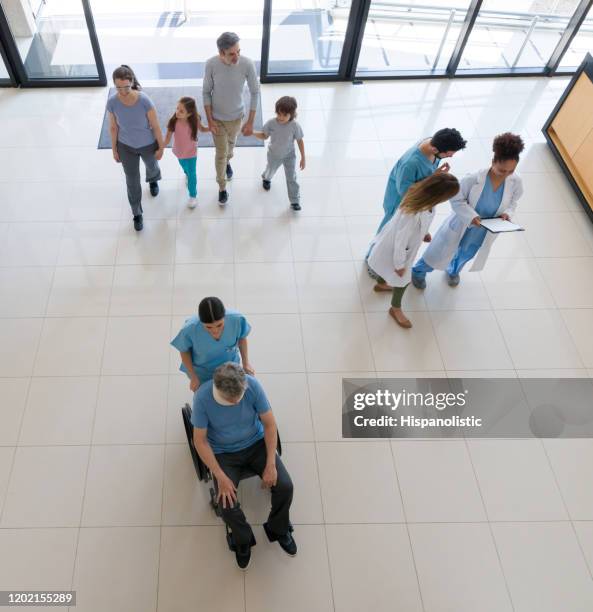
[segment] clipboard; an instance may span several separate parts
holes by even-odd
[[[526,231],[523,227],[509,221],[504,220],[499,217],[493,218],[482,218],[480,221],[481,227],[483,227],[488,231],[495,234],[500,233],[506,233],[518,231]]]

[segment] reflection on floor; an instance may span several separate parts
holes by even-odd
[[[237,150],[228,208],[218,208],[212,149],[199,151],[199,207],[186,209],[184,180],[175,157],[166,153],[159,198],[145,194],[145,229],[139,236],[132,227],[122,171],[108,152],[95,149],[108,89],[0,90],[0,492],[0,589],[77,589],[77,612],[215,611],[278,612],[362,612],[422,611],[441,612],[589,612],[593,607],[593,441],[341,441],[341,376],[591,376],[593,365],[593,228],[542,140],[540,128],[566,85],[566,79],[514,79],[262,86],[263,115],[268,118],[279,95],[297,96],[309,163],[301,178],[303,211],[297,216],[290,212],[281,173],[267,193],[260,186],[266,151],[256,147]],[[262,530],[268,499],[254,478],[241,484],[241,498],[258,540],[249,571],[241,574],[226,546],[223,528],[209,508],[207,488],[197,482],[185,443],[179,407],[191,397],[168,341],[204,295],[219,295],[228,307],[243,310],[251,323],[250,358],[271,400],[282,432],[285,461],[296,485],[292,517],[300,553],[292,560],[267,542]],[[430,275],[426,292],[409,289],[404,304],[415,328],[403,331],[387,316],[388,296],[375,294],[361,262],[379,220],[387,174],[398,156],[415,141],[443,126],[457,126],[469,141],[468,149],[450,160],[455,175],[489,165],[492,136],[508,129],[520,132],[528,144],[519,166],[525,188],[517,219],[528,231],[499,238],[484,272],[463,274],[459,288],[450,289],[440,273]],[[447,214],[443,205],[433,231]]]

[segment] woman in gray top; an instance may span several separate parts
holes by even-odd
[[[159,192],[158,181],[162,178],[158,162],[162,157],[164,149],[163,139],[154,104],[147,95],[143,93],[134,73],[129,66],[122,65],[113,72],[113,80],[118,94],[109,98],[106,106],[109,116],[113,156],[116,162],[122,163],[126,179],[128,199],[132,210],[135,230],[140,231],[143,227],[142,208],[141,204],[142,192],[140,172],[140,157],[146,166],[146,180],[149,184],[151,196],[156,196]]]

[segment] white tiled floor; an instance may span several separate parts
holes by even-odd
[[[341,376],[591,376],[593,367],[593,230],[538,130],[566,85],[566,80],[512,79],[263,86],[266,114],[282,91],[297,96],[306,133],[308,168],[302,175],[303,211],[298,217],[289,212],[281,173],[268,194],[261,190],[258,177],[266,154],[262,148],[238,148],[229,207],[217,207],[212,148],[199,152],[200,204],[193,212],[184,208],[184,184],[175,160],[166,155],[159,198],[145,197],[145,230],[139,235],[132,229],[121,170],[106,151],[95,150],[106,90],[0,91],[0,127],[6,136],[17,122],[19,138],[3,139],[0,148],[0,589],[78,589],[77,610],[127,612],[189,610],[265,612],[384,611],[587,612],[593,608],[593,498],[591,491],[593,441],[341,441]],[[254,479],[241,485],[241,496],[258,538],[249,573],[241,575],[227,549],[221,524],[208,507],[207,487],[197,482],[184,440],[179,407],[191,398],[169,340],[203,295],[219,295],[228,306],[244,310],[253,326],[249,354],[275,409],[283,436],[285,461],[296,485],[293,518],[300,555],[290,560],[267,541],[261,529],[269,499]],[[526,233],[499,237],[484,272],[463,274],[461,286],[452,291],[435,272],[424,295],[411,287],[404,300],[415,328],[401,331],[386,314],[388,296],[375,294],[361,262],[380,218],[385,179],[395,160],[412,142],[446,125],[457,125],[469,139],[468,149],[450,161],[457,175],[488,165],[492,134],[509,129],[520,130],[528,146],[519,167],[526,188],[518,212]],[[55,130],[82,113],[87,117],[72,129]]]

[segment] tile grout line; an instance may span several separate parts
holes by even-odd
[[[363,525],[367,526],[382,525],[398,526],[413,525],[434,525],[438,526],[445,525],[511,525],[558,524],[583,523],[590,524],[593,520],[581,519],[572,521],[568,519],[540,520],[514,520],[480,521],[412,521],[407,523],[403,521],[359,522],[333,522],[329,523],[301,522],[296,522],[292,525],[301,526],[343,526],[347,525],[358,526]],[[162,526],[169,528],[208,527],[220,529],[220,525],[211,523],[173,523],[137,525],[122,523],[115,524],[91,524],[80,527],[81,530],[90,529],[137,529],[158,528]],[[37,526],[22,526],[0,527],[0,531],[30,531],[51,529],[66,530],[79,529],[70,525],[63,525],[50,524]],[[260,526],[264,523],[255,521],[250,524]]]
[[[501,554],[495,536],[482,489],[476,468],[474,463],[468,438],[464,436],[464,442],[466,450],[478,489],[488,523],[488,527],[491,539],[497,556],[499,567],[503,577],[507,594],[513,610],[516,610],[509,583],[503,564]],[[485,292],[498,329],[505,347],[514,369],[515,375],[518,379],[518,372],[510,350],[508,346],[497,316],[494,310],[492,301],[487,291]]]
[[[82,526],[88,481],[93,448],[93,439],[101,388],[102,372],[108,333],[108,324],[115,277],[115,267],[113,266],[111,278],[111,285],[109,293],[109,298],[107,315],[105,318],[105,329],[103,341],[103,348],[97,376],[97,387],[94,405],[93,415],[90,433],[90,439],[88,447],[88,454],[83,493],[81,501],[79,523],[77,533],[71,580],[71,588],[73,588],[76,575],[77,564],[79,559],[79,549]],[[116,244],[115,258],[117,258],[117,254],[119,246],[119,232]]]
[[[292,232],[289,227],[289,242],[293,256],[292,261],[292,271],[295,282],[295,289],[298,311],[298,318],[302,352],[305,372],[304,373],[307,389],[309,405],[309,411],[313,436],[315,438],[315,429],[311,401],[311,390],[308,373],[305,344],[301,308],[300,294],[297,282],[297,276],[296,263],[294,260],[294,249]],[[336,612],[336,608],[334,588],[326,523],[321,481],[317,444],[313,443],[313,448],[319,491],[318,490],[321,512],[323,537],[324,539],[326,555],[332,607],[333,611]]]
[[[411,534],[407,518],[404,501],[403,497],[393,449],[393,445],[391,440],[387,440],[391,457],[392,467],[399,497],[402,508],[402,512],[412,560],[420,602],[423,611],[426,610],[416,559],[412,542]],[[377,379],[378,375],[376,360],[374,351],[369,332],[367,313],[365,312],[363,316],[367,340],[369,346],[374,369],[375,379]],[[360,282],[360,276],[356,273],[357,286],[361,303],[363,302]]]
[[[22,378],[28,378],[27,390],[25,394],[23,409],[21,415],[16,438],[10,467],[8,471],[6,490],[3,503],[0,508],[0,525],[2,525],[9,494],[10,486],[16,461],[26,413],[30,395],[31,387],[33,383],[35,367],[41,344],[45,322],[43,317],[40,330],[31,364],[29,375]],[[45,307],[44,312],[47,311],[51,292],[51,286],[53,285],[55,274],[55,264],[51,276],[50,288],[45,301]],[[58,251],[64,232],[64,224],[62,224],[58,246]],[[56,253],[56,263],[57,261],[58,253]]]
[[[159,531],[159,540],[157,558],[157,571],[155,589],[155,612],[158,612],[159,603],[161,558],[163,535],[163,529],[165,505],[165,486],[167,463],[167,441],[170,411],[169,410],[169,401],[171,385],[171,376],[169,372],[167,375],[165,403],[164,436],[162,468],[161,495],[161,507]],[[169,301],[169,334],[173,334],[173,309],[175,294],[175,277],[177,253],[177,240],[179,225],[179,216],[177,215],[175,219],[175,225],[172,255],[172,262],[166,266],[171,270],[171,279],[172,283]],[[167,363],[169,371],[170,369],[170,355],[168,354]]]
[[[584,563],[592,580],[593,580],[593,569],[590,565],[587,559],[584,548],[578,533],[569,507],[561,488],[558,476],[555,472],[551,458],[544,442],[544,440],[541,440],[541,444],[556,485],[559,494],[566,512],[566,514],[569,520],[571,528],[575,538]]]
[[[230,213],[229,223],[231,234],[232,260],[231,258],[233,289],[233,306],[237,307],[238,311],[237,292],[237,283],[236,276],[237,276],[236,247],[235,240],[236,236],[235,211],[232,207],[229,212],[229,203],[227,202],[224,207],[226,214]],[[246,590],[247,572],[242,572],[243,611],[247,612],[247,599]],[[237,492],[240,495],[241,503],[243,502],[243,490]],[[233,189],[229,189],[229,201],[232,197],[233,193]],[[233,183],[227,179],[227,188],[229,183]]]
[[[410,528],[405,507],[404,497],[402,493],[397,467],[395,455],[393,448],[393,440],[388,440],[389,447],[392,461],[392,465],[394,472],[397,486],[402,506],[402,512],[410,549],[418,590],[421,605],[423,611],[426,611],[426,606],[424,600],[420,578],[412,539]]]
[[[496,552],[498,563],[505,585],[507,595],[513,611],[516,609],[502,560],[499,548],[497,543],[485,500],[471,452],[469,444],[469,439],[465,437],[464,442],[466,451],[474,476],[482,503],[492,543]],[[509,523],[513,523],[517,521],[509,521]],[[531,521],[527,521],[527,523],[531,523]]]

